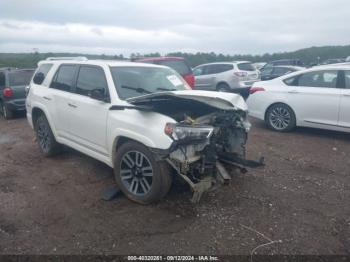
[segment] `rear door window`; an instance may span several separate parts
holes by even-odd
[[[76,70],[77,66],[75,65],[61,65],[56,74],[50,86],[51,88],[58,89],[64,91],[68,91],[68,92],[72,91],[74,77],[75,77]]]
[[[22,70],[20,71],[10,72],[9,75],[9,85],[12,86],[24,86],[29,84],[34,72],[34,70]]]
[[[191,69],[184,60],[163,60],[161,61],[156,61],[155,64],[157,64],[167,66],[173,69],[179,73],[181,75],[185,75],[192,74],[192,70]]]
[[[246,71],[254,71],[256,70],[254,66],[250,63],[239,63],[237,66],[239,70]]]
[[[301,74],[298,80],[298,86],[312,87],[331,88],[335,88],[337,85],[338,71],[334,70],[329,70],[327,71],[320,71],[310,72],[303,74]]]
[[[76,89],[76,93],[81,95],[88,96],[92,90],[97,89],[102,90],[100,91],[107,95],[107,82],[105,76],[105,74],[102,68],[89,66],[82,66],[80,68],[77,80]]]

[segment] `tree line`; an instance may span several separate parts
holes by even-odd
[[[248,54],[242,55],[233,55],[210,52],[209,53],[201,52],[194,53],[172,52],[164,55],[171,56],[177,56],[184,57],[192,67],[206,63],[241,60],[255,62],[267,62],[282,59],[300,59],[306,64],[316,63],[321,62],[327,59],[336,58],[345,58],[350,56],[350,45],[344,46],[334,46],[312,47],[290,52],[272,53],[273,54],[268,53],[260,55],[252,55]],[[71,53],[43,53],[36,52],[32,53],[0,53],[0,67],[34,68],[40,60],[44,60],[48,57],[61,56],[85,56],[90,59],[104,59],[121,60],[132,59],[140,57],[158,57],[162,55],[159,52],[146,54],[133,53],[127,58],[121,54],[115,55],[107,55],[103,54],[99,55],[95,55]]]

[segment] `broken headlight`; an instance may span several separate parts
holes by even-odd
[[[167,123],[164,130],[165,134],[166,134],[175,140],[200,140],[210,138],[213,132],[214,128],[210,126],[190,126],[178,124],[171,123]]]

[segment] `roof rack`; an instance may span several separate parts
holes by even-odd
[[[83,61],[87,61],[88,59],[87,57],[79,56],[75,57],[49,57],[45,59],[48,61],[52,61],[67,60]]]

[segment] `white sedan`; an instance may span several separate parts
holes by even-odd
[[[257,118],[265,121],[268,127],[274,130],[284,132],[292,130],[295,126],[302,126],[350,132],[350,65],[325,65],[292,73],[269,81],[257,82],[253,85],[250,91],[250,96],[247,101],[250,115]]]

